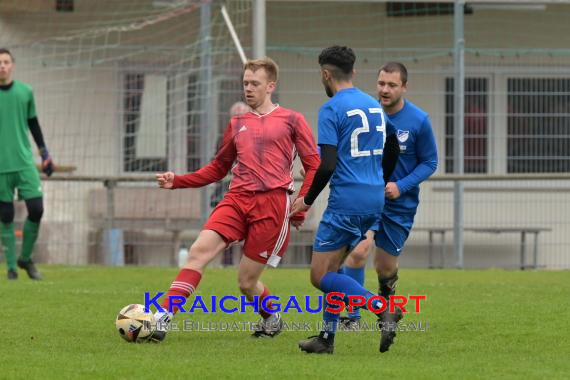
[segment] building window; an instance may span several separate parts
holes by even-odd
[[[570,172],[570,78],[509,78],[507,86],[508,90],[507,130],[507,173],[553,173]]]
[[[196,74],[187,75],[185,79],[184,100],[177,96],[180,92],[176,87],[179,80],[168,75],[141,73],[129,73],[124,76],[124,119],[123,148],[124,172],[150,172],[165,171],[180,159],[187,172],[194,172],[203,166],[202,157],[207,151],[207,162],[213,158],[229,119],[229,111],[231,106],[242,97],[241,75],[233,78],[215,78],[212,84],[215,88],[211,99],[204,100],[203,95],[204,91]],[[203,126],[203,118],[207,108],[215,107],[215,116],[211,120],[212,126]],[[186,146],[183,150],[186,154],[179,157],[170,157],[177,150],[178,142],[184,143],[184,137]],[[180,127],[185,128],[182,135],[178,134]],[[184,125],[179,125],[179,121],[183,121]],[[177,144],[170,148],[168,144]],[[203,145],[208,142],[208,146]]]
[[[203,150],[208,148],[209,156],[206,160],[211,160],[215,155],[219,147],[224,133],[230,119],[230,109],[233,104],[243,98],[243,94],[241,72],[233,78],[216,78],[213,83],[213,96],[210,100],[215,108],[215,116],[210,121],[214,124],[201,130],[199,125],[202,125],[201,119],[206,111],[202,112],[201,108],[206,100],[200,97],[201,87],[198,80],[198,76],[194,75],[189,77],[187,87],[187,162],[188,171],[193,171],[197,170],[202,166],[201,159]],[[209,148],[204,145],[209,139]],[[208,136],[204,135],[208,132]]]
[[[56,11],[61,12],[73,12],[74,10],[74,0],[56,0],[55,4],[56,10]]]
[[[129,172],[150,172],[165,171],[167,166],[167,129],[168,111],[167,107],[168,81],[165,76],[157,75],[147,75],[140,73],[129,73],[124,76],[124,126],[123,153],[124,171]]]
[[[404,2],[400,1],[396,2],[392,1],[393,2],[387,2],[386,7],[386,12],[388,17],[406,17],[429,16],[439,16],[454,15],[454,4],[447,2]],[[464,14],[472,14],[473,12],[472,6],[464,5]]]
[[[487,149],[488,123],[488,106],[489,102],[488,89],[488,78],[465,78],[465,85],[464,143],[464,173],[486,173],[488,156]],[[454,160],[453,156],[454,142],[454,78],[446,78],[445,106],[445,128],[446,132],[445,141],[445,173],[454,173]]]

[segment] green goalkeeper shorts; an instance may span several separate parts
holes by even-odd
[[[39,174],[35,167],[30,167],[16,172],[0,173],[0,202],[13,202],[16,188],[18,192],[18,200],[26,200],[41,197],[43,196]]]

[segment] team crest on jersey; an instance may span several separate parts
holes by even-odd
[[[397,130],[397,136],[398,140],[402,143],[408,140],[409,135],[409,131]]]

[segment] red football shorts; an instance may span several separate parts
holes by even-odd
[[[290,200],[288,192],[282,189],[278,189],[266,192],[227,192],[222,201],[216,206],[203,228],[215,231],[223,237],[227,244],[238,241],[245,240],[244,247],[244,252],[247,257],[255,261],[277,267],[289,243],[290,231],[289,219],[288,215],[290,211]]]

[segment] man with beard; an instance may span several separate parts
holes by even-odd
[[[326,93],[331,99],[320,108],[318,119],[318,142],[321,152],[321,163],[309,190],[304,197],[300,196],[293,204],[291,214],[308,210],[330,179],[330,196],[315,237],[311,266],[311,284],[326,293],[342,293],[345,301],[348,296],[360,296],[372,311],[381,309],[382,305],[376,294],[369,291],[356,281],[339,270],[348,253],[364,239],[368,230],[378,223],[384,204],[384,185],[382,160],[386,135],[393,133],[394,129],[385,116],[378,101],[353,86],[354,65],[356,58],[352,49],[342,46],[333,46],[323,50],[319,56],[322,82]],[[324,313],[325,329],[318,335],[299,342],[301,350],[310,353],[333,353],[333,345],[338,322],[338,313],[331,312],[326,304]]]
[[[391,122],[397,127],[397,142],[401,151],[392,175],[387,178],[385,192],[386,198],[382,216],[374,237],[376,247],[374,260],[379,282],[379,294],[389,301],[389,296],[395,294],[398,277],[398,260],[411,230],[419,202],[419,185],[435,172],[437,165],[437,148],[428,114],[403,96],[407,90],[408,69],[400,62],[390,62],[379,68],[377,83],[378,97]],[[362,284],[364,283],[364,271],[369,253],[369,249],[355,249],[345,262],[345,272]],[[387,352],[396,335],[395,329],[383,329],[380,351]],[[395,307],[395,313],[388,313],[389,307],[380,314],[380,321],[384,323],[398,322],[402,316],[400,308]],[[349,320],[342,321],[345,326],[356,327],[360,316],[359,309],[349,314]]]

